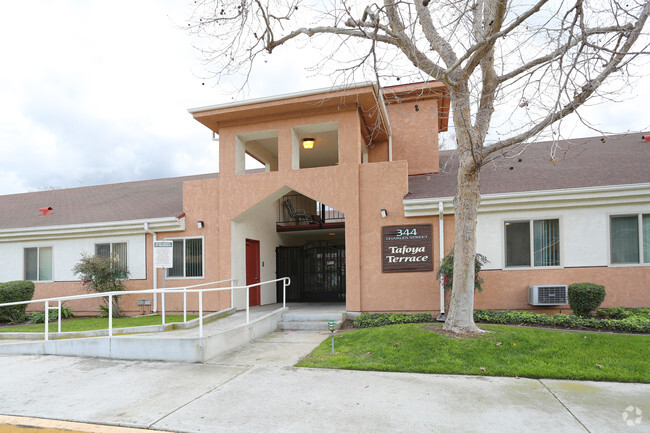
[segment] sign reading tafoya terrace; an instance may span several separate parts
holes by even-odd
[[[382,269],[383,272],[398,272],[429,271],[433,271],[432,236],[432,225],[418,225],[386,226],[382,227],[382,254],[383,258]]]

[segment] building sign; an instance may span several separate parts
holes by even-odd
[[[155,268],[173,268],[173,241],[154,241],[154,264]]]
[[[410,225],[388,226],[382,227],[382,272],[398,272],[433,271],[432,236],[432,227],[429,223],[420,225]]]

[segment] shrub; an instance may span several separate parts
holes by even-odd
[[[40,323],[44,323],[45,319],[45,315],[44,311],[37,311],[29,314],[29,323],[36,324]],[[62,304],[61,311],[61,315],[62,319],[67,319],[75,316],[74,315],[72,309],[63,305]],[[58,310],[54,309],[49,311],[49,316],[48,321],[53,322],[58,321]]]
[[[418,313],[414,314],[396,313],[374,313],[370,314],[363,314],[355,318],[353,325],[358,328],[363,328],[376,327],[395,324],[433,322],[434,320],[430,313]]]
[[[35,288],[34,283],[30,281],[10,281],[12,282],[0,283],[0,304],[5,303],[29,301],[33,297]],[[27,307],[27,303],[22,305],[0,307],[0,322],[12,322],[17,323],[25,321],[26,316],[25,312]]]
[[[439,268],[436,274],[436,279],[442,278],[443,286],[445,290],[451,290],[453,285],[454,255],[453,247],[443,259]],[[481,254],[477,253],[475,257],[475,290],[482,293],[482,283],[484,282],[482,278],[480,278],[479,273],[485,264],[489,263],[488,259]]]
[[[73,273],[80,277],[83,285],[88,292],[104,293],[109,292],[126,290],[125,283],[129,275],[128,270],[120,265],[120,260],[116,257],[105,258],[83,254],[80,261],[73,268]],[[120,317],[120,313],[118,301],[118,296],[113,296],[113,317],[117,318]],[[108,303],[108,297],[106,297],[104,302]]]
[[[632,311],[628,310],[624,307],[620,306],[620,307],[609,308],[605,309],[598,309],[596,312],[596,316],[599,318],[603,318],[614,319],[618,320],[626,318],[634,314]]]
[[[650,317],[643,314],[633,315],[619,320],[615,319],[606,319],[585,317],[573,315],[558,314],[551,316],[529,312],[502,310],[476,310],[474,313],[474,320],[478,323],[509,324],[555,327],[578,329],[607,330],[625,332],[631,332],[650,333]],[[650,310],[650,309],[629,309],[626,311],[645,310]]]
[[[605,288],[604,286],[592,283],[576,283],[570,285],[568,288],[568,295],[570,308],[573,310],[574,314],[585,317],[588,317],[590,312],[596,310],[604,300],[606,295]]]
[[[599,318],[613,319],[620,320],[630,317],[638,317],[650,319],[650,308],[628,308],[621,306],[619,307],[600,309],[597,310],[596,315]]]

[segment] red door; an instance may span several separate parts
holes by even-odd
[[[256,240],[246,239],[246,285],[260,283],[260,242]],[[249,288],[249,301],[251,306],[260,305],[261,301],[260,286],[258,286]]]

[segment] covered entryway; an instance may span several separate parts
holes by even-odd
[[[288,302],[344,302],[346,291],[345,246],[324,241],[315,241],[299,247],[280,246],[276,248],[276,276],[287,276],[291,278],[291,284],[287,289],[286,298]],[[278,286],[278,299],[282,299],[282,286]]]

